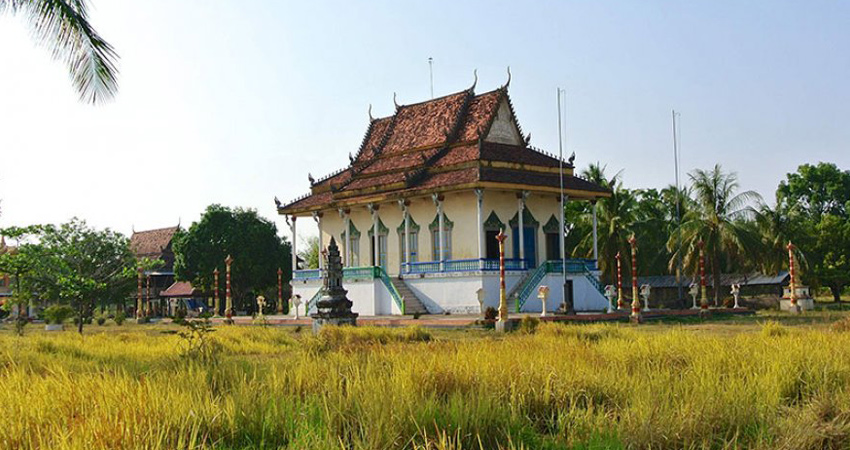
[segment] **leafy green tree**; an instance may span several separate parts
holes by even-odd
[[[301,246],[302,250],[298,252],[298,257],[305,262],[306,268],[315,269],[319,267],[320,251],[319,244],[319,240],[317,236],[312,236],[302,240]]]
[[[814,252],[817,257],[810,263],[811,270],[816,276],[819,283],[829,288],[835,301],[840,301],[841,292],[846,285],[850,284],[850,222],[846,218],[831,214],[822,215],[814,229],[816,237]]]
[[[83,101],[94,104],[107,100],[113,97],[117,90],[117,71],[116,62],[118,57],[112,46],[103,39],[89,23],[87,3],[85,0],[0,0],[0,13],[9,12],[23,15],[28,21],[35,37],[50,50],[54,58],[62,60],[67,66],[75,88]]]
[[[19,246],[17,256],[20,265],[28,269],[17,288],[22,298],[37,298],[55,303],[70,305],[75,311],[78,324],[78,331],[82,334],[84,322],[91,317],[96,304],[112,303],[129,295],[134,285],[135,259],[129,248],[129,238],[108,229],[97,230],[90,227],[83,221],[75,218],[57,227],[50,225],[33,228],[36,243],[27,243]]]
[[[711,170],[698,169],[690,173],[691,187],[695,202],[695,208],[687,212],[680,227],[683,245],[681,249],[685,266],[691,268],[695,274],[698,263],[698,243],[701,239],[705,245],[705,251],[715,287],[720,287],[720,278],[724,258],[729,266],[735,260],[745,259],[747,253],[754,252],[758,247],[758,238],[744,225],[745,221],[754,215],[754,210],[751,204],[760,201],[761,197],[754,191],[738,192],[739,186],[736,173],[724,173],[719,164]],[[678,250],[676,248],[676,234],[672,233],[666,247],[671,251],[670,268],[675,267]],[[720,302],[721,290],[714,288],[715,305],[719,306]]]
[[[802,214],[817,221],[821,215],[830,214],[846,218],[850,209],[850,171],[842,171],[835,164],[821,162],[816,165],[804,164],[798,167],[797,172],[786,175],[787,179],[781,182],[776,193],[778,205],[782,208],[789,209],[796,206]]]
[[[213,291],[213,273],[216,268],[220,271],[219,287],[224,290],[225,260],[228,255],[232,256],[231,290],[234,300],[234,307],[252,310],[255,306],[251,293],[260,293],[277,286],[277,271],[280,267],[284,273],[284,283],[291,279],[291,245],[278,235],[276,225],[272,222],[259,216],[255,210],[229,207],[214,204],[207,207],[199,222],[193,223],[188,229],[175,235],[173,247],[175,254],[175,274],[178,279],[189,281],[196,287]]]

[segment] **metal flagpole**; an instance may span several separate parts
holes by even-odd
[[[677,134],[676,117],[677,113],[673,109],[672,116],[674,155],[675,183],[676,191],[676,199],[677,233],[677,277],[678,299],[683,300],[683,292],[682,277],[683,275],[681,243],[681,215],[680,208],[681,198],[679,174],[679,158],[677,138]]]
[[[557,90],[558,104],[558,114],[559,154],[559,168],[560,190],[560,213],[563,218],[565,211],[564,186],[563,171],[563,140],[562,131],[563,125],[561,104],[562,102],[562,91],[559,87]],[[566,292],[567,277],[566,272],[566,244],[565,227],[560,231],[561,235],[562,265],[562,298],[569,312],[573,311],[572,301],[567,305]],[[565,218],[559,222],[565,224]]]

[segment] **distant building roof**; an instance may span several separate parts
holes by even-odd
[[[782,271],[775,275],[767,275],[758,273],[746,274],[722,274],[720,280],[721,286],[731,286],[734,282],[744,286],[769,285],[779,285],[783,284],[788,280],[789,276],[788,271]],[[654,288],[676,288],[678,284],[674,275],[659,275],[657,276],[650,276],[638,277],[639,284],[648,284]],[[684,277],[681,284],[686,287],[693,283],[699,283],[698,277]],[[711,276],[707,274],[706,281],[707,286],[713,286],[713,280]]]
[[[192,286],[190,282],[182,281],[175,282],[165,290],[160,293],[160,297],[188,298],[197,296],[201,293]]]
[[[131,237],[130,242],[130,247],[137,258],[163,259],[163,254],[170,251],[170,246],[174,235],[180,226],[171,227],[144,231],[134,232]]]

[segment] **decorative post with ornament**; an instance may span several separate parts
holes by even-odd
[[[549,287],[544,285],[538,288],[538,297],[541,301],[542,304],[541,317],[546,317],[548,313],[547,308],[547,302],[549,294]]]
[[[499,260],[500,288],[499,317],[496,326],[497,331],[502,332],[508,331],[507,320],[508,322],[508,312],[506,294],[505,273],[504,242],[507,237],[501,229],[496,237],[499,244]]]
[[[233,259],[229,254],[225,260],[226,268],[226,283],[225,312],[225,316],[229,322],[232,320],[233,312],[232,306],[231,283],[231,267]]]
[[[217,316],[220,314],[220,307],[219,284],[219,271],[217,267],[213,270],[214,280],[214,315]]]
[[[151,290],[150,285],[151,279],[150,274],[146,275],[145,298],[145,317],[152,317],[151,298]]]
[[[631,253],[631,266],[632,288],[631,321],[639,324],[642,320],[637,276],[636,239],[633,234],[628,241],[630,245]]]
[[[282,315],[284,311],[283,307],[282,286],[282,276],[283,272],[280,267],[277,271],[278,292],[277,305],[277,314]]]
[[[142,267],[138,267],[137,271],[138,275],[138,289],[136,311],[136,319],[139,320],[144,317],[143,308],[143,271]]]
[[[626,308],[624,299],[622,283],[622,277],[621,256],[619,251],[615,257],[617,264],[617,298],[618,296],[617,305],[617,309],[622,310]]]
[[[705,271],[705,260],[704,243],[701,239],[697,244],[699,251],[699,262],[700,284],[700,314],[704,315],[709,313]]]
[[[789,263],[789,273],[790,277],[789,286],[790,289],[789,296],[790,303],[789,312],[796,314],[800,313],[801,309],[797,298],[797,288],[794,252],[795,246],[789,241],[786,247],[788,251]]]

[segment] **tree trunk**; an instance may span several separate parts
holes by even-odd
[[[77,313],[78,325],[78,329],[79,335],[83,333],[84,308],[84,303],[80,300]]]
[[[837,285],[831,285],[829,287],[832,294],[835,302],[839,302],[841,301],[840,297],[841,291],[841,287],[843,286]]]

